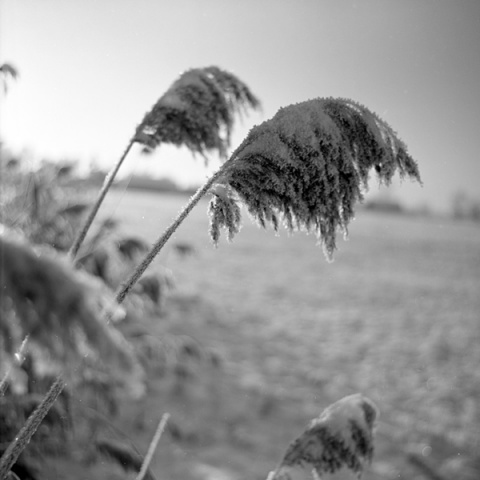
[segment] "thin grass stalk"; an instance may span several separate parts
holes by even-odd
[[[9,472],[17,460],[19,456],[26,447],[46,415],[65,386],[65,382],[61,376],[58,376],[56,380],[52,385],[50,389],[41,402],[28,418],[25,424],[22,428],[19,433],[7,448],[0,459],[0,480],[6,479]]]
[[[116,301],[121,304],[129,292],[170,238],[180,225],[199,201],[208,191],[214,183],[218,180],[233,159],[229,159],[210,177],[204,185],[200,187],[197,191],[191,198],[189,202],[183,209],[168,228],[164,232],[153,246],[128,280],[120,288],[116,295]]]
[[[159,441],[164,431],[168,421],[170,417],[170,413],[165,413],[162,417],[158,425],[153,438],[149,446],[149,448],[142,464],[140,471],[135,480],[143,480],[148,470]]]
[[[128,154],[135,141],[133,136],[122,155],[118,161],[107,175],[93,207],[84,223],[82,228],[76,238],[69,252],[69,256],[74,260],[89,230],[98,211],[118,172],[124,160]]]

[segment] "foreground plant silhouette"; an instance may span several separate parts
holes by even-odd
[[[194,153],[200,153],[207,160],[204,153],[216,150],[221,157],[225,157],[227,149],[230,145],[231,135],[235,115],[259,107],[260,103],[247,86],[236,76],[217,67],[190,69],[182,74],[144,117],[120,158],[107,176],[94,205],[70,250],[70,256],[74,259],[96,215],[122,164],[135,142],[141,144],[146,152],[150,152],[162,143],[171,143],[177,146],[184,145]]]
[[[218,243],[222,227],[226,229],[231,240],[238,231],[241,223],[240,202],[244,203],[252,215],[263,227],[270,223],[276,230],[282,222],[290,230],[304,230],[315,233],[324,250],[327,259],[331,259],[336,246],[336,232],[338,228],[346,233],[357,202],[362,200],[364,191],[368,186],[370,171],[375,170],[379,181],[388,185],[396,172],[421,182],[417,165],[408,153],[405,145],[388,125],[367,108],[351,100],[326,98],[311,100],[281,109],[273,118],[252,129],[246,138],[214,175],[200,188],[148,253],[132,275],[117,292],[116,301],[121,304],[132,287],[200,199],[209,191],[214,194],[210,204],[210,232],[213,242]],[[315,470],[317,475],[347,467],[360,476],[364,463],[370,460],[373,452],[372,431],[377,410],[371,401],[359,396],[343,400],[326,411],[288,452],[273,479],[284,478],[285,468],[306,462]],[[153,148],[162,141],[162,136],[147,128],[136,133],[151,137],[150,143],[142,137],[142,142]],[[319,443],[316,448],[311,442],[312,438]]]

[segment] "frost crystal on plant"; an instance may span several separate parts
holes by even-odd
[[[388,125],[365,107],[351,100],[326,98],[307,101],[280,109],[273,118],[253,128],[245,139],[232,155],[221,181],[233,189],[262,226],[271,223],[276,229],[280,217],[290,230],[303,229],[316,234],[323,246],[326,255],[330,260],[336,247],[336,232],[339,227],[346,233],[348,224],[353,217],[355,203],[363,199],[363,191],[367,189],[370,171],[374,168],[381,183],[389,184],[396,170],[402,177],[406,175],[420,182],[420,177],[417,165],[408,153],[405,145]]]

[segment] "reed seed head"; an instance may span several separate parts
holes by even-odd
[[[226,152],[230,144],[230,139],[235,115],[259,108],[260,103],[244,82],[234,75],[215,66],[192,69],[182,73],[179,77],[146,115],[137,129],[135,141],[143,145],[145,151],[152,151],[162,143],[171,143],[177,146],[185,145],[194,153],[199,153],[203,155],[208,151],[217,150],[221,157],[226,157]]]
[[[276,230],[281,219],[289,230],[305,230],[316,234],[329,260],[336,248],[336,233],[339,228],[346,233],[349,222],[354,216],[354,205],[363,199],[363,195],[368,186],[370,171],[374,169],[380,182],[388,185],[396,171],[402,177],[407,176],[421,182],[417,164],[407,152],[406,146],[396,135],[389,125],[365,107],[349,99],[319,98],[280,109],[273,118],[253,128],[242,143],[233,153],[220,180],[222,184],[229,187],[247,207],[250,213],[263,227],[270,223]],[[214,223],[210,231],[218,232]]]

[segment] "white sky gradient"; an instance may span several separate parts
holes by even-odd
[[[263,111],[245,118],[235,127],[232,150],[239,144],[251,127],[273,116],[280,107],[317,97],[346,97],[361,102],[381,116],[398,132],[419,164],[424,186],[407,183],[392,186],[393,194],[411,207],[426,204],[438,210],[448,210],[454,193],[462,190],[480,199],[480,1],[472,0],[81,0],[0,0],[0,63],[9,62],[18,67],[20,77],[1,98],[1,139],[13,151],[29,150],[32,158],[79,159],[86,165],[93,159],[106,169],[119,157],[144,114],[183,70],[214,65],[237,74],[262,101]],[[186,150],[162,145],[152,157],[131,153],[121,171],[124,176],[131,172],[171,176],[184,185],[201,182],[218,164],[214,161],[207,170],[201,157],[194,159]]]

